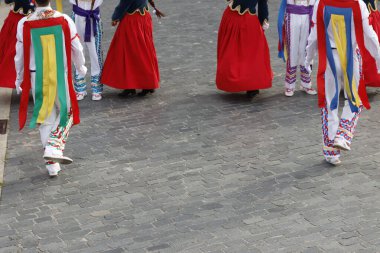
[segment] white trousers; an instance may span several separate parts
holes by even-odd
[[[97,28],[98,33],[97,36],[94,36],[93,26],[92,19],[90,20],[91,24],[91,42],[84,42],[85,36],[86,18],[84,17],[73,14],[73,18],[75,22],[77,29],[78,34],[83,48],[87,48],[90,60],[91,72],[91,81],[93,93],[100,93],[103,91],[103,87],[100,83],[101,74],[103,66],[103,54],[101,42],[103,33],[102,28],[102,23],[101,19],[98,23]],[[86,85],[83,78],[79,78],[77,74],[75,76],[75,88],[76,92],[84,92],[86,89]]]
[[[338,107],[331,111],[331,103],[337,91],[334,75],[328,62],[325,75],[325,85],[326,107],[321,109],[322,117],[323,144],[323,152],[325,157],[340,157],[340,150],[333,148],[334,140],[338,138],[344,141],[349,145],[351,144],[361,111],[362,111],[362,106],[360,107],[359,112],[352,112],[348,100],[347,91],[345,89],[343,80],[344,76],[341,67],[338,55],[337,50],[333,49],[333,54],[338,82],[338,90],[339,94],[343,90],[345,99],[342,114],[339,116],[339,96],[338,99]],[[359,88],[360,74],[359,62],[356,54],[354,54],[354,64],[353,68],[354,74],[354,78],[358,88]]]
[[[73,119],[71,114],[69,115],[69,119],[66,126],[59,126],[60,120],[60,104],[58,98],[58,94],[56,97],[54,106],[51,113],[45,120],[42,124],[39,124],[40,137],[43,148],[45,148],[48,146],[59,149],[59,150],[63,151],[65,146],[66,140],[69,134],[69,131],[73,123]],[[31,73],[31,81],[33,98],[35,101],[35,73]],[[67,103],[70,109],[71,104],[68,98]],[[68,88],[66,97],[69,98]]]
[[[285,86],[288,89],[295,89],[295,85],[297,77],[297,67],[300,66],[301,85],[306,88],[311,88],[311,84],[310,73],[306,69],[304,65],[306,54],[307,39],[308,39],[310,28],[310,16],[308,15],[291,14],[287,13],[285,17],[285,29],[287,41],[286,40],[288,53]]]

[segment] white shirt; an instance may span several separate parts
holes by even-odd
[[[42,19],[39,16],[39,14],[47,10],[53,10],[50,6],[48,7],[37,7],[35,12],[29,16],[22,19],[19,21],[17,29],[17,37],[16,50],[15,63],[17,76],[16,81],[16,87],[19,88],[23,80],[24,74],[24,60],[23,31],[24,23],[29,21]],[[63,17],[68,23],[70,29],[71,37],[71,46],[72,60],[80,76],[85,76],[87,70],[85,66],[85,59],[83,53],[83,48],[81,44],[78,36],[76,27],[74,23],[70,17],[55,10],[53,17]],[[34,56],[34,50],[33,45],[31,45],[30,56],[30,70],[35,70],[36,68]],[[67,63],[65,57],[65,68],[67,71]]]
[[[78,6],[83,9],[86,10],[91,10],[91,6],[92,0],[78,0]],[[93,9],[95,9],[99,7],[100,7],[103,2],[103,0],[95,0]],[[70,3],[74,5],[76,4],[76,1],[74,0],[70,0]]]
[[[361,13],[362,18],[363,34],[365,46],[372,56],[376,61],[377,67],[380,71],[380,47],[377,35],[369,23],[369,12],[366,5],[365,5],[364,1],[359,1]],[[317,41],[317,12],[320,0],[317,0],[314,8],[312,20],[314,24],[311,30],[308,40],[308,45],[306,49],[307,53],[306,60],[306,66],[309,66],[316,54],[318,48]],[[327,29],[327,33],[331,43],[331,47],[334,48],[335,44],[331,23]],[[352,25],[351,23],[352,34],[355,34],[355,29],[354,20],[352,17]],[[353,45],[355,49],[357,46],[356,37],[353,36]]]

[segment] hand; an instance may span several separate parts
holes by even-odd
[[[305,68],[308,72],[310,75],[312,72],[312,66],[311,68],[312,65],[310,63],[306,62],[304,63],[305,67]]]
[[[87,67],[83,65],[78,69],[77,68],[77,73],[80,78],[86,77],[85,76],[87,72]]]
[[[22,93],[22,88],[20,86],[16,86],[16,90],[18,96],[19,95]]]
[[[269,24],[265,19],[262,25],[263,30],[265,30],[269,29],[270,25]]]
[[[113,27],[118,25],[120,22],[119,20],[114,20],[113,22],[112,20],[112,25]]]
[[[163,17],[167,16],[158,9],[156,8],[154,9],[153,10],[153,14],[154,14],[160,19]]]

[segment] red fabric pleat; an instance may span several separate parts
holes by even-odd
[[[326,38],[326,33],[324,25],[324,19],[323,17],[325,5],[323,0],[321,0],[318,6],[317,15],[317,32],[318,44],[319,64],[317,76],[318,97],[318,101],[319,107],[323,108],[326,106],[325,89],[325,75],[327,64]]]
[[[24,16],[18,13],[15,13],[11,10],[8,16],[5,20],[4,24],[0,32],[0,87],[7,88],[15,88],[16,74],[14,58],[16,54],[16,44],[17,40],[16,36],[17,32],[17,27],[18,23]]]
[[[365,83],[367,86],[374,87],[380,87],[380,74],[377,73],[377,68],[375,59],[373,58],[369,52],[368,53],[364,53],[362,54],[363,60],[363,72]],[[380,41],[380,12],[378,11],[372,11],[370,14],[370,22],[374,30],[379,38],[379,43]]]
[[[104,66],[102,74],[101,83],[119,89],[155,89],[159,88],[160,77],[156,51],[154,44],[152,19],[149,13],[142,15],[137,12],[134,15],[126,14],[119,24],[112,41],[109,50]]]
[[[227,7],[222,18],[219,30],[218,38],[217,63],[216,84],[218,89],[228,92],[239,92],[253,90],[267,89],[272,87],[273,74],[270,63],[270,56],[268,44],[264,32],[256,15],[245,14],[241,15]]]
[[[19,115],[19,126],[21,131],[24,127],[26,122],[28,109],[29,95],[31,87],[30,64],[31,33],[31,29],[38,28],[53,26],[57,25],[61,25],[63,31],[65,43],[67,62],[67,66],[68,70],[67,75],[68,85],[70,98],[73,116],[73,120],[74,124],[80,124],[79,109],[78,102],[77,102],[72,80],[71,53],[71,35],[69,26],[67,21],[62,16],[57,18],[53,18],[41,20],[30,21],[24,22],[23,34],[24,56],[24,77],[21,86],[23,90],[21,97]]]

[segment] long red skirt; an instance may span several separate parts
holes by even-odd
[[[362,55],[363,59],[363,65],[362,63],[364,79],[367,86],[372,87],[380,87],[380,74],[377,73],[377,68],[375,59],[368,53],[368,54],[365,53]],[[378,11],[372,11],[370,15],[370,21],[374,30],[378,36],[379,38],[379,43],[380,41],[380,12]]]
[[[15,66],[14,58],[16,53],[16,46],[17,38],[16,40],[17,28],[18,22],[25,16],[11,11],[5,21],[0,33],[0,87],[11,88],[15,88],[16,73]]]
[[[248,13],[241,15],[228,7],[225,11],[220,25],[218,37],[217,65],[216,84],[218,89],[228,92],[238,92],[271,88],[272,84],[273,74],[270,63],[270,56],[269,49],[266,38],[257,16]]]
[[[137,12],[132,15],[127,14],[121,21],[116,31],[112,41],[110,47],[104,66],[101,81],[104,84],[119,89],[155,89],[159,88],[159,84],[160,78],[157,58],[153,38],[153,28],[151,15],[147,12],[144,16]]]

